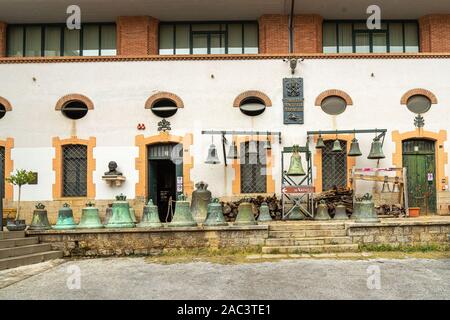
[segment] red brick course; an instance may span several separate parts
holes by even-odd
[[[158,31],[159,21],[153,17],[143,16],[124,16],[122,17],[118,17],[117,22],[117,49],[118,55],[126,56],[145,55],[154,55],[158,53]]]
[[[427,15],[419,19],[420,37],[420,42],[421,52],[430,52],[437,53],[450,52],[450,14],[430,14],[432,15]]]

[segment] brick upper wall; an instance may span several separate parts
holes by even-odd
[[[421,52],[430,52],[437,53],[450,52],[450,14],[433,14],[422,17],[419,19],[420,37],[420,42]]]
[[[304,14],[300,15],[294,15],[293,28],[294,47],[293,49],[294,53],[323,53],[322,38],[322,29],[323,19],[320,15],[314,14]]]
[[[6,23],[2,22],[0,22],[0,57],[5,57],[6,55],[6,27],[7,27]]]
[[[117,51],[118,55],[128,56],[133,55],[139,55],[158,54],[158,31],[159,21],[154,18],[146,16],[124,16],[122,17],[118,17],[117,22]]]
[[[288,15],[267,14],[260,17],[259,20],[259,52],[265,54],[285,54],[289,52],[289,19]]]

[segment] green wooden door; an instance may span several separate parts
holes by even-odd
[[[403,142],[403,166],[407,168],[407,177],[408,203],[409,207],[421,207],[421,215],[436,213],[436,185],[435,162],[435,141],[427,140],[412,139]]]

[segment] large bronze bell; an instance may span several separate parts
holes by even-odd
[[[29,228],[29,230],[47,230],[51,229],[51,227],[48,219],[47,210],[45,210],[45,205],[41,204],[43,203],[39,203],[35,206],[35,210],[33,212],[33,216],[31,224]]]
[[[272,217],[271,217],[269,208],[267,204],[268,203],[263,202],[260,207],[259,211],[259,215],[257,221],[259,222],[263,222],[272,221]]]
[[[359,145],[359,143],[357,139],[355,138],[353,138],[350,146],[350,150],[348,154],[349,157],[357,157],[362,155]]]
[[[88,203],[87,203],[85,208],[82,209],[82,213],[81,217],[80,222],[77,227],[77,228],[82,229],[87,228],[85,229],[102,228],[104,227],[101,222],[98,208],[94,208],[94,203],[90,202]]]
[[[333,144],[332,152],[337,153],[342,152],[343,150],[341,146],[340,140],[336,139]]]
[[[135,227],[135,224],[130,213],[130,208],[129,204],[126,200],[126,196],[122,194],[116,197],[116,201],[113,202],[112,209],[112,215],[105,227],[108,228],[130,228]]]
[[[69,204],[65,203],[62,208],[59,209],[58,213],[58,217],[56,225],[53,226],[53,229],[59,230],[63,230],[72,229],[76,228],[76,224],[74,220],[73,213],[72,209],[70,208]]]
[[[369,155],[368,154],[368,159],[381,159],[385,158],[385,155],[383,153],[382,148],[382,144],[379,138],[377,136],[373,141],[371,145],[371,149]]]
[[[286,174],[289,176],[302,176],[306,175],[306,174],[303,168],[302,163],[301,157],[299,153],[299,146],[294,144],[293,149],[293,153],[290,160],[290,164],[289,169]]]
[[[314,218],[314,220],[329,220],[331,219],[330,216],[328,212],[328,207],[324,200],[321,200],[317,208],[316,214]]]
[[[198,223],[205,221],[207,214],[208,206],[211,201],[211,191],[207,190],[208,186],[205,182],[201,181],[195,184],[196,190],[192,193],[192,197],[191,204],[190,208],[192,215],[197,222]]]
[[[336,205],[335,210],[334,220],[348,220],[348,217],[346,211],[346,206],[341,203]]]
[[[257,223],[254,216],[252,208],[252,204],[249,202],[243,202],[239,205],[238,210],[238,214],[234,223],[236,225],[253,225],[257,224]]]
[[[375,223],[380,221],[375,211],[374,203],[370,194],[366,193],[363,197],[355,197],[355,203],[354,207],[354,211],[353,215],[354,215],[355,222],[370,223]]]
[[[144,206],[141,222],[136,226],[139,227],[156,228],[163,227],[163,225],[160,220],[158,210],[158,206],[154,205],[152,199],[150,199],[147,204],[147,205]]]
[[[197,226],[197,224],[193,217],[191,212],[190,209],[190,205],[188,201],[186,201],[186,197],[184,195],[180,195],[177,200],[176,203],[176,207],[174,215],[172,220],[168,225],[168,226],[173,227],[188,227]]]
[[[203,225],[206,226],[227,226],[228,224],[225,220],[223,213],[223,209],[221,204],[219,203],[219,199],[215,198],[208,204],[207,212],[208,210],[206,219]]]
[[[204,162],[207,164],[219,164],[220,162],[220,160],[219,160],[216,146],[213,144],[211,144],[208,151],[208,156],[206,161]]]

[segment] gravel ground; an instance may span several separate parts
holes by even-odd
[[[363,260],[327,260],[301,259],[272,262],[225,265],[202,262],[164,265],[148,263],[142,258],[112,258],[71,261],[53,267],[0,290],[0,300],[9,299],[239,299],[450,299],[450,259],[435,260],[421,259],[389,260],[385,259]],[[367,284],[369,275],[368,269],[380,271],[380,289],[369,289]],[[67,283],[76,284],[70,277],[77,268],[81,271],[80,288],[69,289]]]

